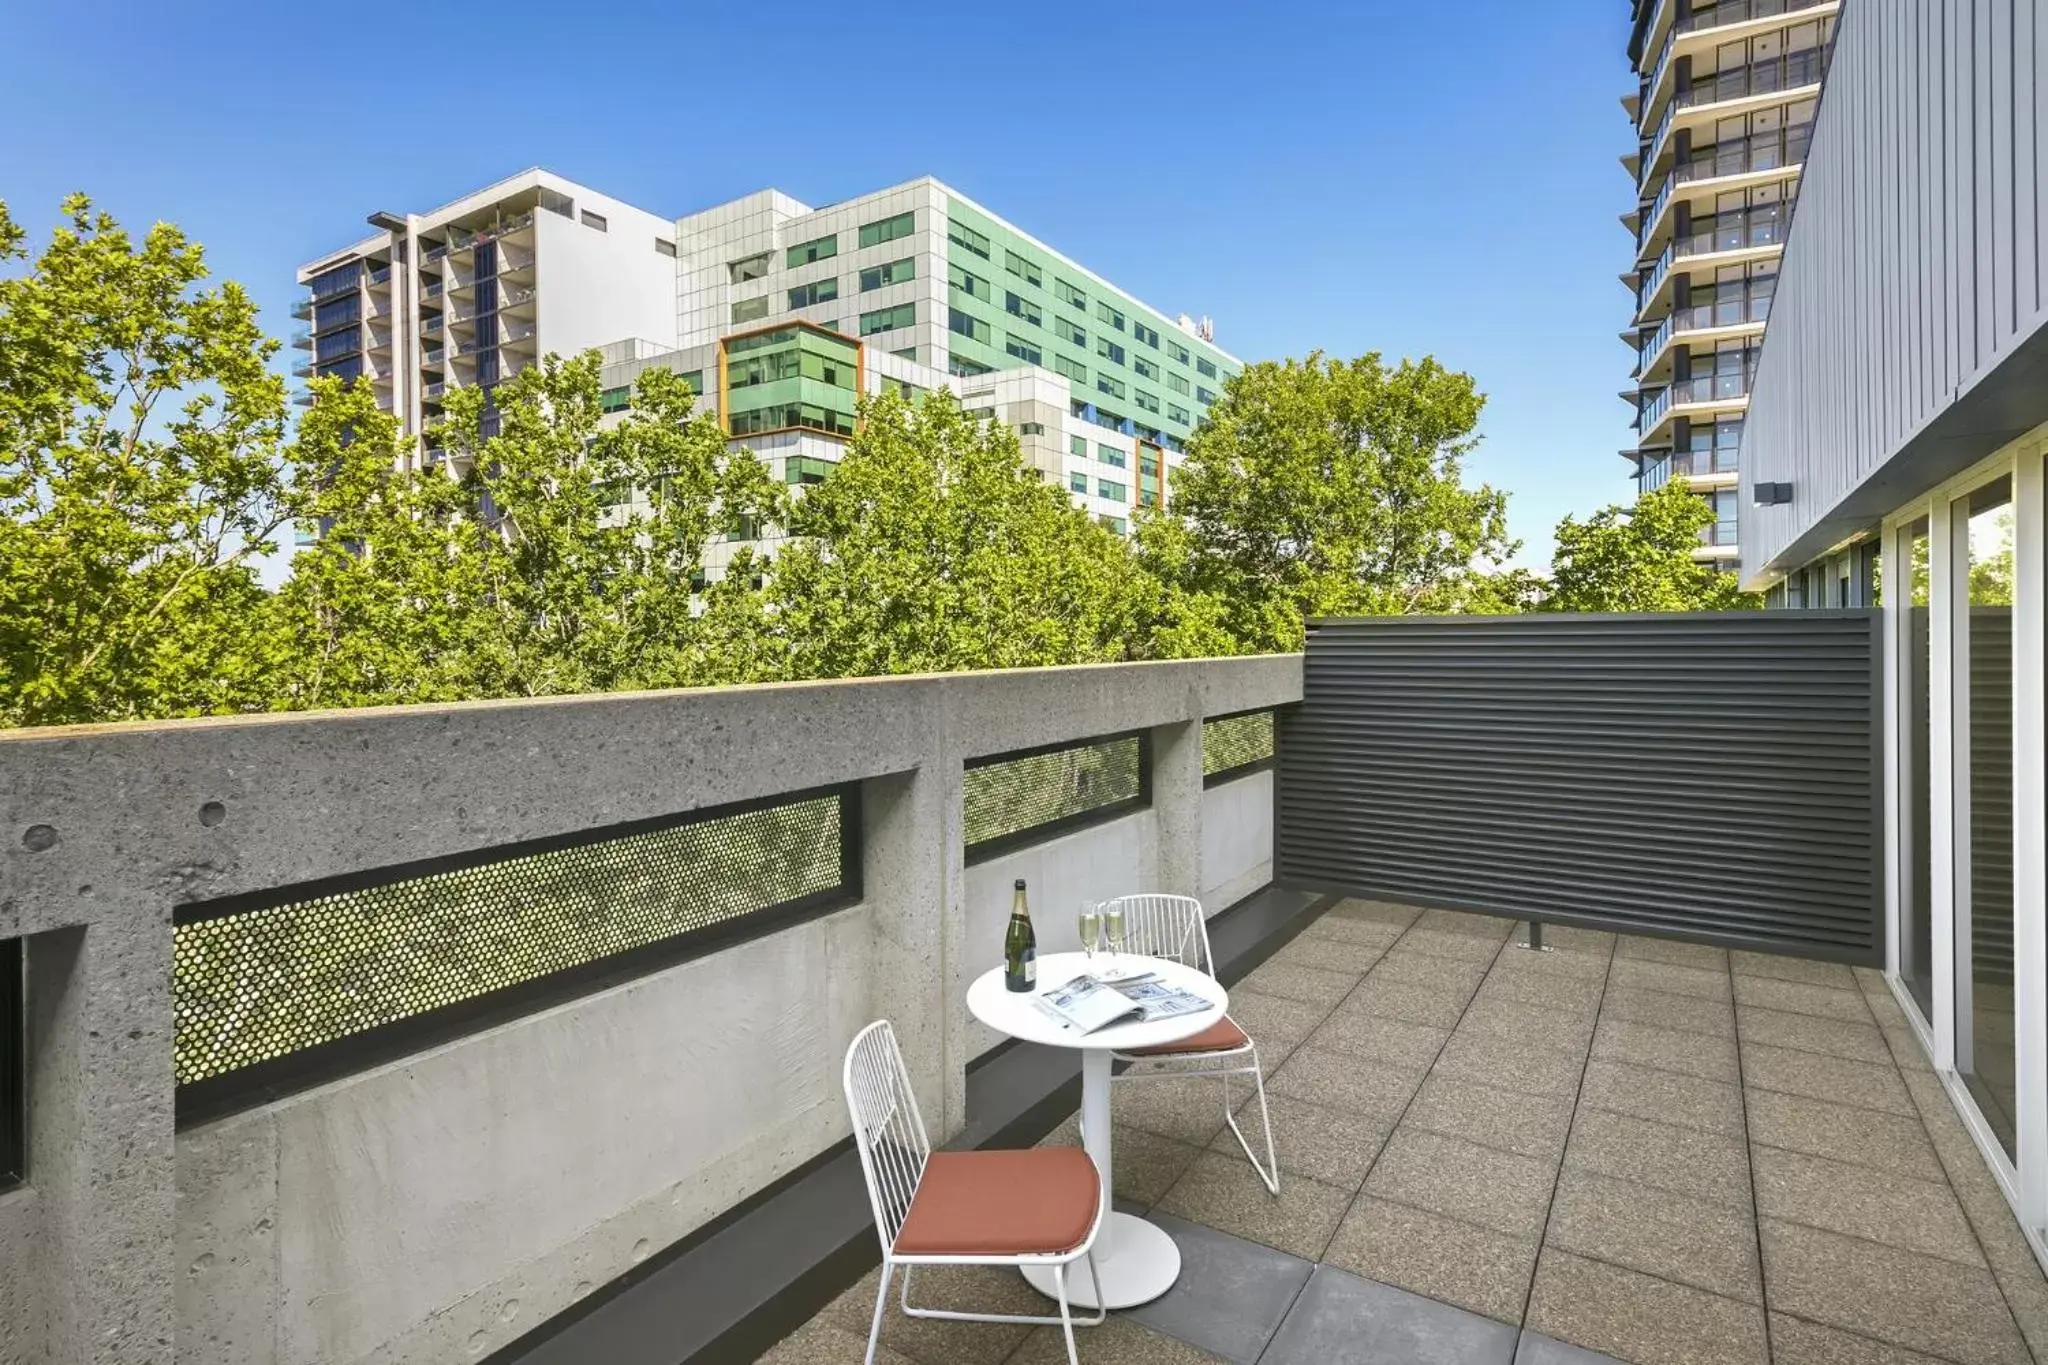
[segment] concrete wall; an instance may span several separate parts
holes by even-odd
[[[1152,808],[1066,838],[1105,884],[1124,891],[1148,874],[1159,889],[1195,891],[1204,881],[1208,797],[1200,785],[1200,719],[1298,700],[1301,662],[1295,656],[820,683],[0,734],[0,935],[30,934],[34,1141],[29,1190],[0,1199],[0,1252],[33,1243],[35,1257],[0,1256],[0,1342],[37,1360],[115,1365],[171,1359],[275,1363],[439,1361],[489,1351],[830,1144],[840,1134],[839,1051],[861,1021],[895,1018],[928,1123],[942,1137],[964,1123],[964,1066],[979,1048],[959,1007],[967,982],[990,962],[982,893],[961,856],[963,760],[1095,735],[1150,729],[1155,753]],[[861,905],[199,1128],[173,1135],[170,912],[178,904],[844,781],[862,784],[864,893]],[[1037,874],[1051,896],[1060,874],[1046,855]]]
[[[1205,789],[1203,807],[1200,896],[1212,915],[1272,881],[1274,833],[1274,773],[1269,769]]]
[[[1844,9],[1743,435],[1740,539],[1745,584],[1762,587],[2048,419],[2048,14],[2038,0],[1858,0]],[[1759,481],[1791,483],[1791,503],[1757,508],[1747,486]]]

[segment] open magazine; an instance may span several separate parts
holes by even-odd
[[[1211,1002],[1198,994],[1167,985],[1151,973],[1107,982],[1087,973],[1035,997],[1034,1005],[1063,1026],[1088,1034],[1113,1024],[1156,1021],[1196,1013],[1212,1008]]]

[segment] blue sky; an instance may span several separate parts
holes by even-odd
[[[874,7],[844,4],[412,4],[395,10],[225,3],[64,5],[13,0],[0,115],[0,196],[40,236],[63,192],[82,188],[131,226],[167,218],[205,244],[211,267],[253,291],[274,334],[288,334],[295,264],[361,236],[371,209],[422,210],[534,163],[666,216],[688,212],[767,185],[819,205],[929,172],[1159,308],[1215,317],[1218,343],[1247,360],[1307,353],[1423,355],[1472,372],[1490,398],[1474,475],[1511,492],[1510,522],[1529,563],[1546,563],[1557,517],[1627,498],[1622,286],[1625,118],[1625,0],[1221,4],[1207,0]]]

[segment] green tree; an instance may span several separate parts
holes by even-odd
[[[1126,542],[1076,509],[1065,492],[1023,461],[1015,434],[1008,426],[969,417],[949,393],[932,393],[913,406],[892,395],[863,402],[860,425],[831,479],[806,490],[788,514],[789,541],[778,551],[761,593],[712,601],[705,617],[730,640],[750,632],[725,623],[751,612],[754,639],[771,642],[753,654],[754,676],[831,677],[1061,664],[1150,656],[1161,647],[1181,652],[1228,648],[1207,603],[1175,593],[1138,571]]]
[[[1247,650],[1299,649],[1305,617],[1455,610],[1471,602],[1498,607],[1506,599],[1484,579],[1515,550],[1505,531],[1505,495],[1485,485],[1466,487],[1461,476],[1484,400],[1470,378],[1429,359],[1387,365],[1377,353],[1342,362],[1314,352],[1303,361],[1254,363],[1232,379],[1188,444],[1187,461],[1174,475],[1172,514],[1147,518],[1140,534],[1145,559],[1155,572],[1222,603],[1227,631]]]
[[[1609,505],[1581,522],[1568,515],[1557,526],[1551,588],[1542,605],[1544,610],[1591,612],[1674,612],[1760,608],[1762,597],[1740,591],[1735,576],[1694,559],[1691,552],[1700,545],[1700,532],[1715,519],[1713,509],[1678,478],[1642,496],[1631,506]]]
[[[680,377],[659,368],[646,373],[623,420],[602,424],[598,356],[592,353],[566,362],[552,356],[493,390],[498,430],[484,436],[484,391],[469,386],[450,393],[444,448],[461,478],[441,471],[360,473],[354,484],[329,483],[316,509],[327,517],[325,538],[301,553],[279,599],[296,638],[312,641],[279,704],[296,707],[574,693],[726,680],[734,672],[700,642],[691,600],[711,544],[749,523],[776,519],[784,502],[764,463],[746,451],[730,451],[715,418],[690,415],[694,398]]]
[[[81,195],[64,201],[62,222],[32,261],[25,232],[0,203],[0,263],[29,262],[0,282],[0,723],[45,724],[211,713],[259,705],[280,648],[254,568],[303,510],[306,493],[332,470],[338,433],[377,416],[367,393],[330,393],[329,421],[293,436],[283,381],[268,369],[278,345],[262,333],[250,297],[232,282],[207,289],[202,251],[174,227],[158,223],[138,241]]]

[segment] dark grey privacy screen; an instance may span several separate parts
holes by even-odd
[[[1304,701],[1280,717],[1276,845],[1279,879],[1288,885],[1606,928],[1675,935],[1874,964],[1882,958],[1881,895],[1879,619],[1873,611],[1779,611],[1654,615],[1539,615],[1334,621],[1314,628],[1306,648]]]

